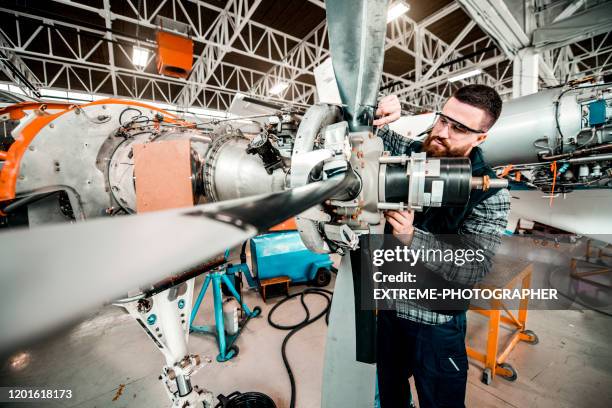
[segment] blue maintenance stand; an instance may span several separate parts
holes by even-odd
[[[245,303],[236,289],[233,282],[228,278],[226,265],[224,265],[212,271],[207,275],[193,308],[190,318],[190,332],[207,334],[215,336],[219,347],[219,353],[216,358],[218,362],[224,362],[229,360],[237,355],[239,351],[238,346],[234,344],[243,329],[251,318],[261,315],[261,308],[256,307],[251,311]],[[243,319],[239,320],[239,330],[233,335],[226,334],[224,325],[223,306],[223,297],[221,287],[222,283],[226,285],[233,297],[237,300],[245,314]],[[205,294],[208,288],[212,284],[215,318],[215,326],[197,326],[193,324]],[[227,261],[229,253],[229,249],[225,257]]]
[[[331,269],[333,263],[328,254],[317,254],[307,249],[300,238],[299,232],[291,230],[264,234],[251,239],[243,244],[240,256],[240,263],[236,265],[226,264],[212,271],[207,275],[193,308],[190,319],[190,332],[209,334],[216,337],[220,352],[216,360],[223,363],[237,355],[239,350],[235,343],[242,329],[250,319],[261,314],[261,309],[257,306],[251,311],[243,301],[236,287],[241,285],[240,277],[243,273],[246,278],[250,288],[258,288],[261,280],[282,276],[288,276],[292,283],[311,283],[317,286],[326,286],[331,280]],[[244,317],[239,323],[240,329],[236,334],[230,335],[225,332],[223,316],[223,302],[222,283],[228,290],[230,295],[236,299],[245,313]],[[215,315],[215,326],[197,326],[193,323],[209,285],[212,285]],[[247,264],[246,253],[246,246],[250,241],[252,273]],[[225,255],[226,262],[229,255],[229,249]]]

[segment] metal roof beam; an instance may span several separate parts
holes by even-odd
[[[70,89],[79,92],[97,93],[103,84],[93,87],[91,76],[82,77],[75,68],[85,69],[91,71],[110,73],[108,64],[92,62],[86,56],[76,57],[84,54],[84,50],[77,45],[82,43],[78,37],[74,47],[67,56],[55,55],[52,48],[44,52],[37,52],[32,49],[33,40],[49,43],[56,34],[54,29],[48,28],[42,31],[33,38],[26,38],[21,34],[19,22],[16,22],[17,31],[11,35],[0,30],[8,39],[4,45],[0,45],[0,49],[9,50],[17,54],[26,61],[31,60],[41,62],[43,67],[40,86],[48,88],[54,87],[58,77],[69,69],[71,73],[75,75],[80,86]],[[205,85],[182,79],[176,79],[146,72],[144,68],[115,67],[115,76],[131,74],[136,78],[151,81],[161,81],[165,84],[173,84],[182,87],[188,85],[197,86],[203,91],[215,91],[226,90],[231,93],[239,92],[246,93],[263,74],[259,71],[224,62],[220,62],[218,71],[211,75],[209,83]],[[314,91],[314,86],[303,82],[295,81],[292,88],[294,98],[283,98],[271,96],[268,99],[286,103],[292,103],[302,105],[314,103],[314,97],[306,97],[302,95],[312,95]],[[64,71],[51,75],[47,65],[54,65],[61,66]],[[134,95],[119,91],[119,86],[110,93],[114,96],[121,96],[134,97]],[[149,64],[152,64],[154,57],[150,56]],[[178,101],[171,101],[168,103],[178,103]],[[118,49],[123,50],[120,44]],[[99,44],[104,42],[100,39]]]
[[[433,14],[420,23],[422,27],[404,14],[391,23],[390,35],[385,40],[385,50],[396,47],[414,57],[417,66],[426,64],[432,66],[446,53],[456,59],[460,58],[464,55],[455,47],[450,46],[429,31],[425,27],[453,12],[460,7],[454,3]],[[310,60],[306,66],[300,66],[301,70],[293,70],[282,67],[274,67],[265,75],[283,79],[289,84],[299,76],[305,73],[310,74],[315,67],[321,63],[329,54],[328,50],[322,48],[327,32],[325,20],[306,36],[305,40],[314,36],[317,40],[316,43],[321,45],[317,58]],[[413,86],[415,82],[404,78],[405,75],[399,77],[383,74],[383,86],[392,83],[401,83],[404,88]],[[287,53],[282,61],[290,62],[299,61],[299,56],[304,54],[302,42]],[[271,82],[268,78],[264,76],[251,91],[261,95],[269,89]],[[416,50],[410,49],[410,41],[416,30],[418,30],[416,41],[420,43]],[[484,73],[487,78],[488,82],[498,84],[499,89],[504,90],[505,86],[496,81],[490,74]],[[319,0],[308,0],[312,3],[324,9],[325,3]],[[443,69],[442,72],[446,74],[450,72],[449,69]],[[414,72],[417,77],[421,74]]]
[[[470,21],[453,41],[450,45],[444,52],[437,60],[434,65],[430,67],[423,77],[421,77],[419,81],[414,83],[401,94],[406,93],[411,91],[418,87],[422,87],[428,84],[427,80],[433,76],[433,75],[444,62],[447,61],[450,56],[456,49],[459,44],[475,26],[477,24],[473,21]]]
[[[605,33],[610,32],[612,25],[612,5],[608,2],[596,5],[570,17],[569,16],[560,21],[554,22],[543,27],[539,27],[534,30],[532,36],[532,45],[539,51],[557,48],[567,45]]]
[[[554,18],[552,22],[555,23],[559,21],[561,21],[571,16],[582,7],[585,2],[585,0],[574,0],[563,10]]]
[[[430,25],[440,20],[455,11],[460,9],[460,5],[456,2],[453,2],[440,9],[434,13],[426,17],[418,23],[418,28],[425,28]]]
[[[290,85],[294,83],[298,77],[305,74],[312,75],[313,70],[317,66],[329,55],[329,51],[323,45],[327,37],[327,21],[324,20],[305,36],[303,40],[287,52],[282,58],[283,66],[276,66],[269,70],[251,89],[251,93],[258,95],[265,96],[269,94],[270,88],[280,81],[284,82]],[[314,41],[315,49],[310,48],[312,41]],[[271,81],[272,78],[276,78],[279,80]],[[287,90],[282,93],[289,92]]]
[[[41,23],[51,27],[52,32],[55,26],[60,29],[66,28],[74,30],[77,37],[83,34],[94,35],[102,39],[89,50],[82,50],[78,45],[81,41],[74,41],[67,45],[68,49],[73,53],[79,55],[78,61],[85,62],[89,60],[95,50],[103,44],[106,33],[104,30],[94,29],[47,18],[18,11],[11,10],[0,7],[0,11],[15,16],[18,25],[20,17],[37,20]],[[291,70],[296,69],[287,63],[272,58],[272,55],[264,56],[254,54],[252,50],[241,50],[228,47],[230,51],[247,56],[272,64],[279,65],[282,69]],[[21,47],[16,38],[13,46],[20,49],[21,51],[34,48],[34,40],[43,32],[50,28],[41,26],[32,34],[24,37],[28,39],[27,41],[21,41]],[[274,31],[263,32],[260,38],[284,48],[288,50],[291,44],[285,37],[278,37]],[[248,31],[244,29],[243,33],[238,37],[237,41],[252,43],[254,49],[256,46],[254,39],[258,36],[252,30]],[[112,39],[115,43],[118,41],[128,44],[138,44],[137,40],[133,38],[113,34]],[[305,41],[302,45],[304,49],[304,54],[311,55],[318,55],[314,50],[318,47]],[[144,71],[145,68],[135,67],[135,69]],[[275,40],[269,37],[276,36]],[[301,73],[308,72],[302,69]],[[129,60],[131,60],[130,56],[126,54]],[[295,83],[300,85],[300,81]]]
[[[117,68],[116,72],[118,87],[118,94],[113,94],[102,91],[103,85],[107,84],[110,78],[110,73],[104,64],[74,62],[67,59],[54,60],[43,54],[37,54],[33,52],[28,52],[21,57],[27,62],[35,61],[43,67],[44,88],[65,90],[71,92],[107,95],[113,97],[124,97],[136,99],[143,99],[177,105],[179,104],[180,91],[187,81],[124,68]],[[205,92],[198,95],[198,101],[202,107],[227,110],[236,92],[246,93],[252,80],[245,68],[228,64],[227,68],[235,71],[222,78],[217,78],[206,86]],[[269,100],[281,103],[289,103],[306,107],[314,102],[297,100],[290,101],[276,97],[268,97]],[[215,100],[206,94],[220,95],[227,106],[205,104]],[[305,94],[313,91],[310,85],[303,85],[299,91]],[[61,78],[65,79],[68,75],[77,81],[64,81],[67,86],[58,85]],[[142,95],[149,89],[153,89],[154,98],[147,98]],[[243,78],[237,82],[232,81],[238,76]],[[99,74],[106,74],[101,81]]]
[[[198,84],[197,86],[189,85],[184,87],[181,97],[181,105],[184,107],[191,106],[195,101],[199,93],[203,91],[205,86],[218,67],[225,56],[242,31],[261,2],[260,0],[239,0],[229,0],[224,9],[217,17],[215,21],[211,26],[208,33],[211,41],[223,44],[223,47],[219,48],[209,44],[205,46],[203,51],[194,64],[190,76],[192,83]]]
[[[19,55],[15,53],[13,49],[7,41],[8,38],[4,32],[0,32],[0,48],[3,52],[0,58],[7,60],[0,62],[0,70],[17,86],[26,94],[32,96],[37,96],[36,94],[42,86],[41,82]]]
[[[266,53],[256,46],[260,38],[265,43],[270,42],[279,47],[283,54],[289,51],[296,44],[303,42],[304,38],[300,38],[287,34],[258,22],[249,19],[244,22],[245,26],[236,41],[236,46],[229,46],[211,38],[214,25],[206,25],[200,14],[205,10],[219,12],[225,9],[200,1],[192,0],[189,2],[198,6],[198,16],[189,17],[191,22],[190,26],[195,34],[190,37],[194,42],[208,46],[212,46],[222,49],[223,51],[235,53],[257,59],[273,65],[284,65],[269,48]],[[127,15],[110,12],[111,20],[115,20],[127,22],[152,29],[159,29],[157,25],[151,22],[159,13],[159,0],[139,0],[143,2],[143,10],[156,9],[150,13],[148,11],[139,17],[132,17]],[[55,2],[73,7],[100,15],[100,9],[70,0],[52,0]],[[230,20],[235,21],[241,18],[238,11],[230,9],[224,12]],[[30,18],[36,18],[42,21],[48,19],[30,14],[6,9],[1,9],[19,15],[26,15]],[[187,19],[187,10],[179,6],[175,17]],[[315,52],[317,45],[308,43],[309,38],[305,38],[305,42],[303,46],[311,52]],[[143,45],[154,46],[154,41],[140,40]],[[113,38],[120,38],[124,39],[128,37],[113,34]],[[235,28],[231,25],[227,25],[228,30],[233,32]],[[56,20],[55,24],[71,25]],[[172,0],[179,4],[178,0]]]
[[[503,0],[457,0],[463,7],[473,20],[477,22],[481,29],[490,35],[499,45],[509,58],[515,58],[519,50],[526,48],[530,46],[531,41],[527,33],[525,33]],[[547,85],[552,86],[558,85],[556,78],[550,76],[552,70],[541,57],[539,59],[539,69],[541,78]]]
[[[117,94],[117,86],[116,71],[114,55],[113,44],[109,41],[107,45],[108,49],[109,59],[109,67],[112,83],[113,90],[113,94]],[[112,22],[111,17],[110,4],[109,0],[103,0],[103,14],[105,21],[105,25],[108,30],[112,29]],[[105,36],[108,40],[112,39],[110,31],[105,32]]]

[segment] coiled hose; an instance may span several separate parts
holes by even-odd
[[[324,316],[327,324],[329,323],[329,316],[333,292],[325,289],[317,288],[307,288],[301,292],[290,295],[273,306],[268,315],[268,323],[273,327],[280,330],[288,330],[289,332],[285,337],[282,344],[281,351],[283,362],[290,380],[291,388],[291,393],[290,408],[295,408],[296,392],[296,388],[295,379],[286,354],[286,347],[290,338],[300,330],[313,323]],[[299,323],[291,325],[285,325],[274,323],[272,317],[277,308],[286,302],[298,296],[306,314],[305,318]],[[305,302],[305,297],[310,294],[320,295],[325,298],[327,303],[324,309],[312,318],[310,316],[310,311]]]
[[[264,394],[257,392],[253,392],[241,393],[236,391],[227,396],[221,395],[217,396],[220,402],[214,408],[276,408],[276,406],[271,398]]]

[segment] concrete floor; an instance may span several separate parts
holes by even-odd
[[[162,386],[157,379],[164,359],[136,323],[119,308],[108,306],[57,338],[26,350],[30,359],[20,368],[13,368],[5,358],[0,369],[0,385],[40,386],[73,390],[74,396],[70,403],[15,404],[16,407],[40,406],[75,407],[168,407],[169,403]],[[529,312],[528,327],[539,335],[539,345],[519,344],[507,361],[517,369],[519,376],[515,383],[497,377],[489,387],[480,382],[482,369],[476,364],[470,364],[466,405],[472,407],[612,407],[612,352],[609,340],[612,336],[612,319],[596,312],[575,310],[557,311],[534,310]],[[264,392],[273,398],[279,408],[287,407],[289,400],[289,382],[282,363],[280,347],[286,333],[270,327],[265,319],[276,298],[265,305],[257,293],[251,292],[244,295],[250,307],[261,305],[264,316],[252,320],[239,339],[240,355],[226,363],[216,363],[217,348],[212,336],[190,335],[190,350],[213,361],[193,376],[193,383],[217,393],[228,394],[235,390]],[[322,319],[291,338],[288,353],[297,381],[297,408],[311,408],[320,407],[321,376],[327,326]],[[468,342],[475,346],[483,346],[486,336],[486,320],[478,315],[469,312]],[[282,323],[297,322],[303,318],[303,310],[296,299],[280,311],[276,317]],[[197,323],[212,322],[211,299],[208,295]],[[317,296],[309,296],[307,302],[313,311],[320,310],[325,303]],[[297,286],[291,291],[299,291],[303,287]],[[202,280],[201,276],[197,280],[198,288]],[[550,251],[562,253],[562,249]]]

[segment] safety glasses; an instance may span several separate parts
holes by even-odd
[[[435,112],[436,116],[436,120],[434,123],[434,127],[438,122],[443,126],[449,126],[450,132],[458,136],[463,136],[471,134],[481,134],[486,133],[486,131],[473,129],[450,117],[440,112]]]

